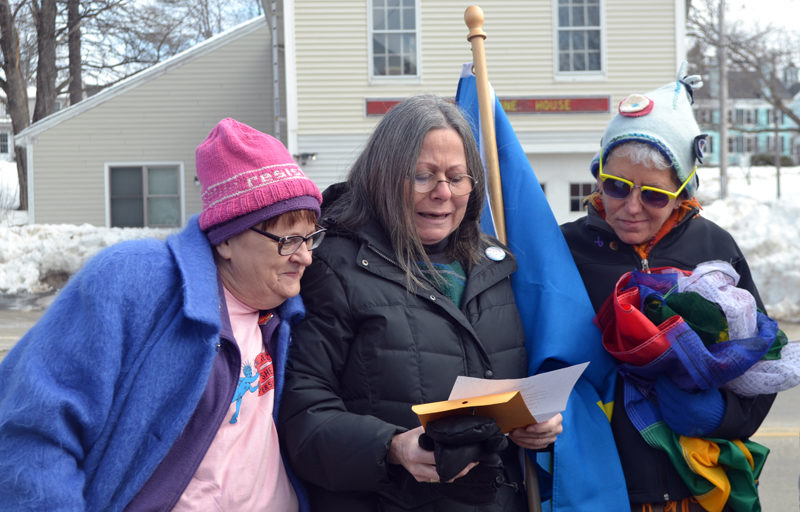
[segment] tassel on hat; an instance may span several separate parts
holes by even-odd
[[[322,198],[317,186],[303,172],[280,141],[249,126],[227,117],[219,122],[204,141],[196,148],[196,165],[197,175],[202,187],[202,211],[198,222],[214,246],[259,223],[292,210],[308,209],[314,211],[319,217]]]

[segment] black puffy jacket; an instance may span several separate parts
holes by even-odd
[[[485,259],[470,269],[460,308],[434,288],[407,292],[405,275],[394,262],[389,244],[376,224],[366,226],[358,233],[345,232],[329,221],[325,221],[329,231],[323,244],[314,251],[313,262],[305,271],[301,289],[307,312],[305,320],[294,328],[278,427],[294,471],[308,484],[313,509],[323,511],[389,511],[393,510],[462,511],[525,510],[501,500],[519,501],[511,486],[503,486],[498,503],[478,508],[449,500],[437,491],[437,484],[418,484],[403,467],[386,463],[392,436],[420,425],[411,405],[447,399],[457,375],[485,378],[518,378],[526,375],[524,335],[509,280],[517,265],[510,252],[500,261]],[[514,444],[504,458],[512,480],[520,479]]]
[[[754,283],[747,263],[737,244],[728,232],[709,220],[698,216],[696,211],[689,214],[651,249],[647,261],[643,262],[632,246],[621,241],[603,218],[590,206],[588,216],[560,226],[596,311],[612,292],[617,280],[628,271],[669,266],[691,271],[700,263],[712,260],[728,261],[740,275],[739,287],[748,290],[755,298],[759,308],[763,309],[763,304]],[[664,452],[650,447],[632,424],[623,407],[622,379],[618,379],[615,395],[615,406],[611,424],[632,504],[651,503],[682,499],[692,495]],[[752,397],[742,397],[721,388],[726,404],[726,410],[719,428],[708,436],[726,439],[748,438],[755,432],[766,416],[775,398],[775,394]]]

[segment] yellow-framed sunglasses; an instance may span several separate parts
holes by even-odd
[[[602,165],[602,154],[599,163],[599,176],[602,182],[602,189],[604,194],[616,199],[624,199],[636,188],[640,188],[640,195],[641,199],[646,205],[658,208],[662,208],[666,206],[671,199],[676,199],[694,176],[697,170],[696,164],[691,173],[677,191],[673,192],[645,185],[636,185],[632,182],[623,178],[604,173]]]

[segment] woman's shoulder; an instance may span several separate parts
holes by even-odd
[[[71,279],[84,288],[109,297],[152,297],[157,289],[169,289],[178,278],[173,259],[165,242],[157,239],[139,239],[120,242],[102,250],[86,263],[80,271]]]
[[[588,216],[586,215],[575,220],[563,223],[559,226],[565,238],[572,238],[576,237],[585,229],[587,221]]]
[[[87,262],[86,269],[100,268],[104,273],[115,269],[124,270],[128,273],[135,273],[135,269],[145,266],[160,266],[171,257],[165,241],[157,239],[138,239],[122,241],[103,249]]]
[[[685,234],[693,238],[700,239],[706,239],[714,243],[727,242],[735,243],[734,237],[725,229],[713,221],[701,215],[697,215],[688,222]]]

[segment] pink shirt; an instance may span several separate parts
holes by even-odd
[[[242,368],[238,386],[228,412],[195,474],[173,510],[178,511],[252,511],[263,510],[295,512],[299,510],[297,498],[285,470],[280,453],[277,433],[272,415],[274,399],[274,384],[272,362],[263,342],[260,328],[259,313],[236,299],[225,289],[225,297],[233,333],[242,357]]]

